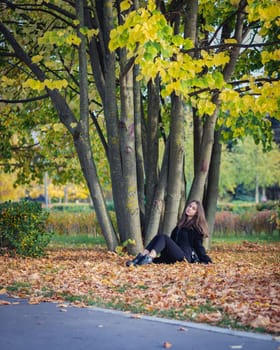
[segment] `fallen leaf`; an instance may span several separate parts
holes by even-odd
[[[35,300],[30,300],[29,299],[28,304],[33,305],[40,304],[40,301],[38,300],[33,299]]]
[[[264,328],[270,324],[270,318],[266,316],[267,317],[260,315],[258,315],[256,319],[255,319],[249,324],[254,328],[264,327]]]
[[[61,303],[63,304],[57,304],[57,307],[62,308],[68,308],[69,305],[65,303]]]
[[[63,312],[67,312],[67,310],[68,309],[62,308],[58,311]]]
[[[166,341],[166,342],[163,343],[163,348],[171,348],[172,346],[172,344],[171,343]]]

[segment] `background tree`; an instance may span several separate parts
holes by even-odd
[[[227,190],[235,195],[238,185],[243,185],[248,191],[253,190],[255,193],[255,200],[257,204],[260,200],[261,188],[263,197],[265,197],[265,188],[274,185],[279,184],[280,174],[279,168],[280,151],[275,143],[270,151],[264,152],[261,144],[255,145],[253,138],[248,137],[243,140],[238,142],[230,151],[224,149],[222,158],[223,158],[221,170],[221,187],[220,194],[225,193]]]
[[[25,195],[25,191],[23,187],[19,186],[15,188],[13,184],[16,180],[16,174],[9,174],[9,175],[2,172],[0,172],[0,201],[2,202],[10,200],[18,200],[18,198],[23,198]]]

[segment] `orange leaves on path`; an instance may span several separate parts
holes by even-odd
[[[108,307],[119,308],[137,313],[143,313],[226,326],[260,328],[271,333],[280,333],[280,304],[279,300],[280,290],[280,244],[269,245],[253,244],[245,242],[240,245],[222,245],[214,247],[211,251],[211,256],[215,263],[210,265],[190,264],[184,262],[171,265],[158,265],[154,264],[138,267],[126,268],[125,263],[128,257],[122,257],[104,250],[74,250],[68,249],[50,250],[47,257],[36,259],[17,257],[0,256],[1,271],[0,280],[0,292],[29,298],[29,303],[34,304],[44,301],[70,301],[78,307],[84,307],[91,304]]]

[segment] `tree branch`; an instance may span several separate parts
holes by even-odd
[[[0,103],[16,104],[19,103],[26,103],[41,100],[47,98],[49,98],[49,96],[50,95],[46,94],[44,95],[43,95],[35,97],[24,99],[16,99],[12,100],[4,99],[0,99]]]
[[[101,141],[105,151],[107,157],[108,159],[108,146],[105,138],[101,128],[98,122],[97,117],[94,112],[90,112],[90,115],[92,120],[94,124]]]
[[[211,91],[215,93],[217,92],[217,89],[203,88],[205,89],[200,89],[189,94],[188,96],[190,97],[195,96],[208,91],[208,92],[212,92]],[[255,79],[256,84],[260,86],[262,82],[270,82],[277,81],[280,79],[274,78],[257,78],[259,79]],[[240,80],[238,81],[228,82],[228,84],[235,86],[246,83],[249,83],[249,80]],[[244,91],[248,91],[250,90],[249,87],[245,88],[244,86]],[[242,92],[241,88],[234,90],[237,91]]]
[[[275,41],[273,42],[261,43],[249,44],[229,43],[222,43],[217,45],[213,45],[211,46],[205,45],[187,50],[182,50],[183,53],[198,52],[202,50],[206,50],[210,51],[211,50],[218,49],[237,48],[260,48],[270,46],[280,45],[280,41]]]

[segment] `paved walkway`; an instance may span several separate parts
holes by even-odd
[[[0,294],[0,299],[10,301],[14,304],[0,306],[0,350],[7,350],[143,350],[153,350],[166,348],[182,350],[228,350],[232,349],[253,350],[280,350],[280,342],[269,335],[241,332],[200,324],[155,318],[144,316],[138,318],[128,313],[89,307],[88,308],[62,307],[54,303],[43,303],[35,305],[28,304],[26,300],[18,299],[13,299]]]

